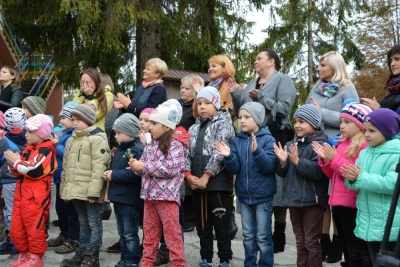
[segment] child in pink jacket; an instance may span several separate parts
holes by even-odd
[[[173,267],[182,267],[186,265],[186,261],[184,257],[184,248],[181,227],[179,223],[180,187],[184,178],[183,170],[185,166],[185,162],[187,155],[187,150],[183,143],[177,140],[173,136],[173,131],[176,126],[178,117],[182,117],[182,111],[172,104],[165,102],[160,105],[150,114],[149,119],[151,122],[150,129],[153,139],[150,144],[146,145],[140,161],[133,159],[130,160],[130,167],[135,170],[137,174],[142,176],[141,198],[144,199],[144,220],[143,227],[144,233],[142,267],[150,267],[154,266],[161,236],[163,232],[166,244],[169,249],[169,256]]]
[[[327,177],[332,179],[330,198],[328,203],[332,206],[332,213],[335,221],[339,236],[342,241],[343,250],[345,258],[345,266],[354,267],[359,267],[372,266],[367,246],[365,242],[354,235],[354,231],[356,223],[357,208],[356,207],[356,199],[358,192],[347,188],[344,182],[344,177],[341,175],[340,168],[345,165],[354,165],[361,150],[368,146],[364,138],[364,132],[363,121],[365,116],[372,111],[368,106],[359,103],[351,102],[344,106],[339,116],[341,122],[340,126],[341,138],[342,140],[336,148],[326,143],[322,146],[314,141],[313,145],[314,151],[318,154],[319,158],[318,163]]]

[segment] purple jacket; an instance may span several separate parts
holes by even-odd
[[[184,179],[184,171],[187,154],[187,150],[182,143],[172,138],[171,146],[166,156],[162,154],[158,147],[159,140],[154,140],[146,146],[140,160],[145,163],[144,169],[137,174],[142,176],[142,185],[140,197],[145,200],[155,200],[174,201],[180,204],[180,187]]]
[[[330,196],[328,203],[332,206],[342,206],[352,208],[356,208],[356,198],[359,192],[347,188],[344,182],[344,178],[341,174],[340,169],[343,165],[355,165],[355,161],[356,161],[361,150],[367,147],[369,145],[365,142],[363,143],[360,150],[357,153],[353,160],[349,160],[345,151],[351,144],[350,138],[345,140],[336,147],[337,153],[331,162],[324,163],[321,158],[318,159],[318,163],[322,170],[329,179],[332,179],[332,182]]]

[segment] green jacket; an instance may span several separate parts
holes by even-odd
[[[103,203],[105,192],[105,184],[103,178],[103,172],[108,168],[110,161],[110,151],[106,134],[94,125],[82,131],[74,131],[71,138],[66,143],[63,162],[63,170],[61,176],[60,194],[62,199],[67,200],[78,199],[83,200],[93,199]]]
[[[382,241],[386,223],[394,189],[398,175],[396,171],[396,167],[399,161],[400,155],[400,140],[396,138],[386,142],[382,145],[378,147],[368,147],[361,151],[356,163],[362,169],[355,182],[351,183],[349,180],[345,179],[345,183],[348,188],[359,191],[357,198],[357,210],[356,227],[354,232],[357,237],[366,241]],[[390,241],[396,241],[398,236],[400,225],[400,201],[397,205],[394,221],[390,235]]]

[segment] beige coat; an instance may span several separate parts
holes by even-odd
[[[63,170],[61,176],[60,194],[62,199],[67,200],[77,199],[82,200],[88,200],[88,197],[95,198],[100,202],[104,201],[105,189],[105,184],[102,175],[109,165],[110,161],[110,151],[107,139],[106,134],[94,125],[82,131],[74,131],[71,138],[66,143],[63,164]]]

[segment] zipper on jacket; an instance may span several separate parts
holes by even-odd
[[[80,160],[80,155],[82,147],[82,145],[81,143],[78,151],[78,163]]]
[[[252,199],[251,195],[249,191],[249,182],[248,167],[248,163],[249,153],[248,149],[249,145],[249,139],[252,137],[250,136],[251,137],[247,139],[247,143],[246,148],[247,146],[246,153],[246,188],[249,198],[250,202],[248,203],[252,204]],[[251,151],[251,146],[250,149]]]

